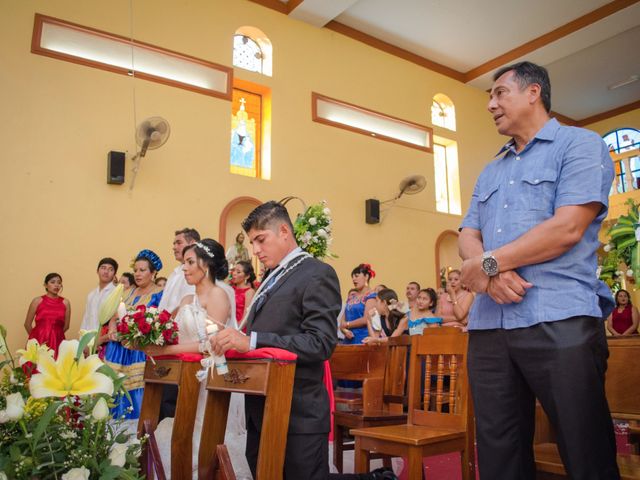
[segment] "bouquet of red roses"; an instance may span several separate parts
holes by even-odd
[[[138,348],[153,345],[158,346],[178,344],[178,326],[176,322],[171,319],[171,314],[166,310],[159,312],[155,307],[147,308],[142,304],[134,310],[127,313],[117,324],[118,340],[124,343],[128,343]]]

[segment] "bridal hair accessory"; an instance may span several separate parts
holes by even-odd
[[[142,249],[137,255],[133,261],[131,267],[133,268],[135,262],[144,259],[148,260],[156,271],[162,270],[163,266],[162,262],[160,258],[156,253],[151,250],[147,249]]]
[[[214,254],[209,247],[204,244],[200,242],[196,242],[195,245],[201,249],[205,251],[205,252],[210,258],[214,258],[215,256]]]

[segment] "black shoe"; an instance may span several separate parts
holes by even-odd
[[[370,473],[370,478],[373,480],[398,480],[398,478],[391,468],[386,467],[382,467],[374,470]]]

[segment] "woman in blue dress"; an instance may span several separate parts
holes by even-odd
[[[354,289],[347,299],[344,317],[340,324],[340,329],[345,337],[343,344],[362,344],[364,339],[369,335],[367,325],[369,317],[369,311],[375,307],[375,303],[376,293],[370,289],[369,284],[370,279],[375,277],[375,273],[369,264],[359,264],[351,273]]]
[[[123,416],[127,419],[139,419],[144,387],[144,372],[146,356],[142,351],[125,348],[120,342],[116,341],[116,318],[110,321],[109,329],[111,341],[107,344],[105,356],[106,363],[117,372],[126,375],[124,386],[131,398],[131,402],[125,395],[116,399],[116,405],[112,411],[115,419]],[[126,292],[123,300],[128,310],[140,305],[148,307],[157,307],[162,297],[162,290],[155,284],[154,279],[158,271],[162,269],[162,263],[160,259],[153,251],[144,249],[136,257],[134,263],[134,278],[137,286]]]
[[[419,290],[416,302],[415,310],[407,313],[409,331],[410,335],[421,335],[425,328],[432,328],[441,326],[443,319],[435,315],[438,299],[437,293],[431,288]]]

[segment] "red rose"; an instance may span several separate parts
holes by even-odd
[[[146,306],[144,305],[138,305],[136,308],[136,312],[140,312],[145,313],[146,311]]]
[[[158,321],[162,324],[166,324],[171,318],[171,313],[166,310],[164,310],[159,314],[158,319]]]
[[[137,311],[133,314],[133,319],[138,322],[143,321],[144,321],[145,317],[145,312]]]
[[[151,332],[151,325],[147,323],[147,322],[143,320],[144,321],[138,322],[138,327],[141,333],[145,335]]]
[[[125,321],[123,321],[118,324],[117,329],[118,332],[124,334],[129,334],[130,332],[128,323]]]

